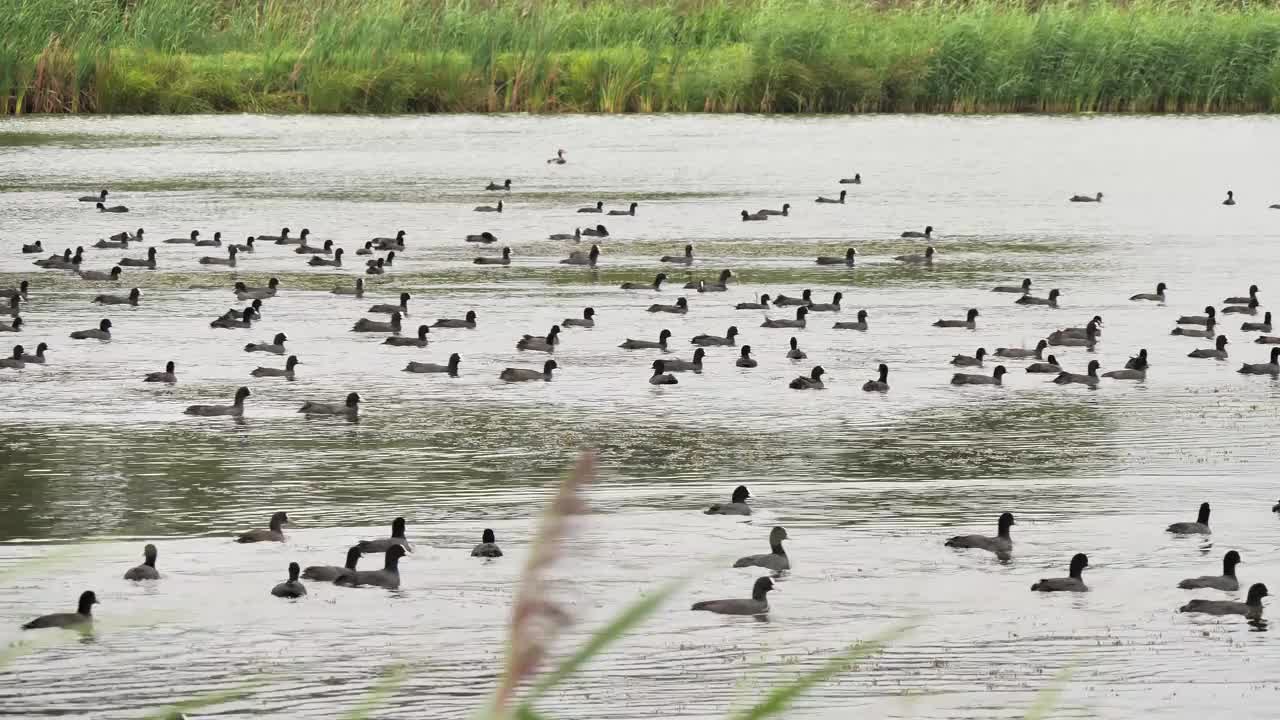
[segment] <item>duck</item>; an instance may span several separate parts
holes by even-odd
[[[25,242],[22,246],[22,253],[25,254],[39,253],[44,251],[43,245],[41,240],[38,240],[34,243],[26,244]]]
[[[1129,299],[1132,301],[1148,301],[1165,302],[1167,285],[1163,282],[1158,282],[1154,293],[1140,293],[1132,295]]]
[[[0,310],[0,314],[5,314],[13,316],[16,316],[20,314],[20,305],[22,298],[16,295],[9,298],[9,307]]]
[[[580,228],[576,228],[573,234],[563,233],[554,233],[548,236],[548,239],[553,240],[573,240],[576,242],[581,240],[582,232]]]
[[[21,280],[17,288],[0,288],[0,299],[6,299],[18,296],[27,299],[29,292],[29,280]]]
[[[394,238],[384,237],[376,237],[371,240],[377,250],[387,251],[388,250],[404,250],[406,242],[406,231],[402,230],[398,230]]]
[[[953,357],[949,364],[959,366],[972,366],[981,367],[987,354],[986,348],[978,348],[973,356],[958,354]]]
[[[276,333],[271,343],[249,343],[244,346],[245,352],[266,352],[281,355],[285,354],[285,343],[288,339],[285,333]]]
[[[333,582],[347,575],[356,571],[358,562],[363,553],[357,545],[348,549],[344,566],[340,567],[334,566],[309,566],[302,571],[301,575],[303,579],[325,582]]]
[[[701,334],[693,337],[690,342],[695,345],[704,346],[732,346],[736,345],[736,337],[739,333],[737,326],[730,326],[723,337],[706,334]]]
[[[236,392],[232,405],[190,405],[183,411],[186,415],[210,417],[211,416],[225,416],[242,417],[244,409],[244,400],[252,394],[247,387],[240,387]]]
[[[370,260],[366,268],[365,273],[368,275],[380,275],[385,274],[386,261],[385,258],[379,258],[375,260]]]
[[[796,306],[809,306],[812,302],[812,289],[804,289],[800,298],[790,297],[782,293],[772,300],[775,307]]]
[[[108,206],[101,202],[97,202],[96,207],[100,213],[125,213],[129,212],[128,208],[122,205]]]
[[[869,380],[863,385],[862,389],[867,392],[888,392],[889,386],[887,379],[889,369],[886,364],[881,363],[878,367],[878,379]]]
[[[933,226],[929,225],[925,227],[924,232],[916,231],[905,231],[901,233],[900,238],[917,238],[930,239],[932,238]]]
[[[1126,361],[1125,368],[1143,370],[1147,369],[1149,362],[1149,357],[1147,349],[1142,348],[1136,356],[1131,357]]]
[[[1229,190],[1228,189],[1226,198],[1222,201],[1222,205],[1227,206],[1234,206],[1236,203],[1233,191]]]
[[[353,332],[381,332],[400,333],[402,326],[402,317],[401,313],[397,311],[392,311],[389,322],[377,321],[366,318],[361,318],[354,323],[351,330]]]
[[[1071,347],[1081,347],[1092,348],[1096,345],[1099,333],[1096,323],[1091,321],[1086,328],[1086,336],[1082,338],[1070,333],[1066,333],[1061,331],[1051,334],[1048,339],[1048,343],[1054,346]]]
[[[727,292],[727,281],[733,276],[733,270],[725,269],[720,272],[715,282],[709,283],[701,280],[694,283],[686,284],[685,289],[696,289],[699,293],[712,292]]]
[[[666,372],[666,363],[662,360],[654,360],[652,366],[653,372],[648,381],[652,385],[671,385],[678,384],[678,379],[673,375]]]
[[[118,281],[123,270],[117,265],[108,272],[89,270],[78,270],[77,273],[81,279],[89,281]]]
[[[15,316],[11,322],[0,322],[0,332],[20,332],[25,322],[20,316]]]
[[[255,246],[256,238],[253,236],[247,236],[246,241],[243,243],[237,244],[233,243],[227,246],[236,248],[239,253],[252,253],[256,251]]]
[[[628,338],[617,347],[624,349],[660,349],[667,350],[668,341],[671,336],[671,331],[667,329],[663,329],[659,334],[659,340],[655,341],[640,340]]]
[[[271,593],[274,596],[289,599],[295,599],[303,597],[307,594],[306,588],[299,579],[300,567],[297,562],[290,562],[288,568],[289,577],[287,581],[279,583],[272,588]]]
[[[735,366],[743,368],[754,368],[758,366],[758,362],[753,358],[751,356],[751,346],[745,345],[741,347],[740,357],[736,359]]]
[[[555,360],[547,360],[544,364],[542,371],[522,368],[505,368],[499,375],[499,379],[508,382],[518,382],[538,380],[549,382],[553,379],[552,371],[558,369],[558,365]]]
[[[257,311],[252,307],[247,307],[241,311],[240,317],[224,315],[210,322],[210,328],[232,329],[243,328],[250,328],[254,319],[258,317]]]
[[[476,557],[493,558],[502,557],[503,553],[496,543],[496,537],[493,529],[483,529],[481,542],[474,547],[471,553],[471,557]]]
[[[588,307],[583,309],[582,318],[566,318],[560,323],[562,327],[570,327],[593,328],[595,327],[594,315],[596,314],[593,307]]]
[[[612,210],[608,211],[607,215],[612,216],[634,216],[639,203],[631,202],[628,210]]]
[[[1088,565],[1088,557],[1082,553],[1077,553],[1071,558],[1068,578],[1056,578],[1042,579],[1031,585],[1031,591],[1048,592],[1060,591],[1077,592],[1085,592],[1089,589],[1082,580],[1082,573]]]
[[[1229,550],[1223,558],[1223,573],[1219,576],[1205,576],[1183,579],[1178,584],[1179,589],[1216,589],[1226,591],[1238,591],[1240,587],[1236,574],[1236,566],[1242,562],[1239,552],[1235,550]]]
[[[1247,305],[1232,305],[1225,307],[1221,312],[1225,314],[1240,314],[1255,315],[1259,306],[1258,300],[1254,299]]]
[[[837,198],[829,198],[824,196],[820,196],[814,200],[816,203],[825,204],[845,204],[847,196],[847,191],[841,190]]]
[[[687,314],[688,310],[688,302],[686,298],[682,297],[677,299],[674,305],[660,304],[652,304],[647,308],[647,312],[654,313],[658,313]]]
[[[921,264],[932,265],[936,251],[932,246],[928,246],[922,255],[909,254],[896,256],[893,259],[897,261],[909,264]]]
[[[669,255],[665,255],[660,258],[660,262],[688,265],[692,264],[694,260],[692,244],[686,244],[683,255],[675,256]]]
[[[577,213],[590,214],[600,214],[604,212],[603,208],[604,204],[603,201],[597,201],[595,206],[582,207],[577,210]]]
[[[386,549],[384,557],[384,566],[381,570],[365,571],[358,570],[341,576],[335,580],[335,584],[343,586],[355,587],[364,586],[376,586],[388,589],[398,589],[400,585],[400,577],[398,565],[400,559],[406,555],[406,548],[400,544],[394,544]]]
[[[120,240],[108,240],[100,239],[94,243],[91,247],[99,249],[127,249],[130,241],[126,233]],[[42,250],[38,249],[31,252],[38,252]],[[24,253],[26,252],[24,246]]]
[[[1205,315],[1197,316],[1180,316],[1175,323],[1182,325],[1193,325],[1206,326],[1216,323],[1216,309],[1212,306],[1206,306],[1204,310]]]
[[[488,257],[477,257],[473,259],[473,264],[482,265],[494,265],[509,266],[511,262],[511,251],[509,247],[503,247],[501,256],[496,258]]]
[[[767,599],[767,594],[774,589],[774,585],[770,577],[761,577],[754,582],[751,599],[726,599],[696,602],[690,608],[695,611],[707,611],[719,614],[734,615],[751,615],[755,616],[767,614],[770,609]]]
[[[595,267],[597,264],[601,252],[598,245],[593,244],[589,251],[585,254],[580,251],[573,251],[567,258],[560,260],[560,264]]]
[[[364,245],[356,251],[356,256],[369,256],[374,254],[375,250],[373,241],[366,241]]]
[[[808,389],[824,389],[825,386],[821,378],[825,374],[825,370],[820,366],[815,366],[808,377],[800,376],[793,379],[788,386],[791,389],[801,390]]]
[[[79,202],[105,203],[109,192],[105,189],[101,189],[98,195],[82,196],[78,198]]]
[[[1179,608],[1179,612],[1208,614],[1217,616],[1234,615],[1242,615],[1251,619],[1260,619],[1263,611],[1262,599],[1269,595],[1266,586],[1261,583],[1256,583],[1249,588],[1246,602],[1219,600],[1194,599]]]
[[[1030,364],[1026,369],[1026,373],[1046,373],[1057,374],[1063,371],[1055,355],[1050,354],[1045,362],[1039,362]]]
[[[15,345],[11,357],[0,359],[0,368],[15,369],[19,370],[25,368],[25,363],[22,359],[25,353],[25,348],[21,345]]]
[[[858,320],[856,322],[842,321],[834,323],[833,329],[837,329],[856,330],[864,332],[868,330],[868,324],[867,320],[868,316],[867,310],[863,309],[858,312],[857,316]]]
[[[299,240],[295,238],[290,238],[291,230],[287,227],[283,227],[279,234],[280,235],[260,234],[256,236],[258,240],[273,242],[278,245],[293,244],[299,244]]]
[[[860,173],[855,173],[854,178],[843,178],[839,180],[839,184],[862,184]]]
[[[465,242],[484,244],[491,244],[497,242],[498,238],[491,232],[485,231],[478,234],[468,234],[465,238]]]
[[[144,376],[143,381],[148,382],[173,384],[177,382],[176,372],[175,374],[176,364],[171,360],[167,362],[163,371],[150,372]]]
[[[502,213],[504,209],[504,202],[500,199],[495,206],[481,205],[483,206],[476,206],[474,209],[475,212],[498,213]]]
[[[767,294],[761,294],[756,302],[742,302],[735,305],[735,310],[767,310],[770,306],[771,297]]]
[[[800,349],[798,345],[798,339],[794,336],[790,338],[789,345],[789,350],[786,354],[786,358],[796,360],[807,359],[807,354]]]
[[[740,558],[734,562],[733,568],[754,567],[762,567],[778,573],[791,569],[788,556],[782,545],[783,541],[788,539],[787,531],[783,527],[775,526],[770,532],[769,539],[771,551],[767,554],[760,554],[747,556]]]
[[[816,264],[829,266],[834,265],[844,265],[850,267],[855,266],[856,249],[851,247],[846,249],[844,257],[836,256],[818,256],[816,259]]]
[[[1255,339],[1254,343],[1261,344],[1280,344],[1280,337],[1268,335],[1264,335]],[[1,331],[4,328],[0,328]]]
[[[954,320],[940,319],[933,323],[933,327],[952,328],[959,328],[976,329],[976,319],[980,313],[976,308],[972,308],[967,311],[965,320]]]
[[[268,529],[260,528],[244,532],[236,538],[236,542],[241,543],[272,542],[284,542],[285,537],[282,531],[283,526],[290,522],[286,512],[282,511],[277,511],[270,517]]]
[[[566,152],[562,149],[558,149],[556,156],[546,161],[549,164],[563,165],[568,162],[564,156]]]
[[[123,579],[131,581],[136,581],[157,580],[161,577],[156,567],[158,552],[155,544],[146,544],[144,548],[144,562],[130,569],[124,574]]]
[[[561,331],[560,325],[553,325],[546,336],[539,336],[525,335],[516,343],[516,349],[521,351],[554,352],[556,345],[559,344],[559,334]]]
[[[467,329],[476,329],[477,316],[475,311],[468,311],[462,319],[441,318],[436,320],[432,327]]]
[[[1081,203],[1100,203],[1103,199],[1103,192],[1097,192],[1095,196],[1081,195],[1075,195],[1070,198],[1070,202]]]
[[[1166,528],[1166,532],[1178,535],[1200,534],[1207,535],[1212,533],[1209,527],[1210,507],[1210,503],[1204,502],[1199,507],[1197,518],[1196,522],[1179,522],[1171,524]]]
[[[418,326],[416,337],[389,336],[384,340],[382,344],[401,347],[426,347],[428,343],[429,326],[424,324]]]
[[[111,334],[110,330],[113,325],[110,320],[105,318],[100,321],[98,328],[76,331],[72,332],[69,336],[73,339],[96,339],[106,341],[111,340]],[[19,320],[16,317],[14,322],[16,327]]]
[[[157,249],[153,247],[147,249],[147,256],[145,259],[137,258],[122,258],[118,261],[117,266],[124,267],[139,267],[153,269],[157,268]]]
[[[1228,354],[1226,347],[1229,341],[1225,335],[1218,335],[1215,344],[1215,348],[1211,349],[1200,348],[1188,353],[1188,357],[1194,358],[1224,360],[1228,359]]]
[[[334,251],[332,259],[316,256],[309,258],[308,265],[312,267],[342,267],[343,261],[344,249],[339,248]],[[230,251],[236,251],[235,246],[231,246]]]
[[[393,314],[399,312],[403,317],[409,314],[407,305],[411,299],[411,295],[406,292],[402,292],[399,297],[399,304],[376,304],[370,307],[367,312],[373,314]]]
[[[402,517],[397,517],[392,521],[391,533],[389,537],[360,541],[356,546],[361,552],[370,554],[384,552],[394,545],[404,546],[406,550],[411,550],[412,547],[406,536],[406,520]]]
[[[1141,367],[1127,367],[1123,369],[1110,371],[1102,374],[1103,377],[1120,380],[1133,380],[1140,381],[1145,380],[1146,372],[1145,364]]]
[[[451,377],[458,377],[458,371],[461,357],[458,353],[452,353],[449,358],[447,365],[441,365],[433,363],[409,362],[404,371],[408,372],[426,374],[446,374]]]
[[[360,395],[354,391],[347,395],[344,404],[331,404],[305,400],[297,412],[312,416],[343,416],[353,419],[357,417],[359,411]]]
[[[1263,322],[1243,322],[1240,329],[1245,332],[1260,332],[1267,333],[1271,332],[1273,328],[1272,323],[1272,312],[1266,311]]]
[[[665,370],[669,372],[682,372],[691,371],[695,373],[701,373],[706,352],[704,348],[697,348],[693,354],[692,361],[686,361],[679,358],[663,359]]]
[[[356,278],[354,286],[350,287],[341,286],[333,288],[330,293],[336,295],[346,295],[353,296],[357,298],[363,298],[365,287],[365,282],[364,278]]]
[[[769,216],[756,213],[750,213],[746,210],[742,210],[740,214],[743,222],[762,221],[768,220]]]
[[[260,366],[251,371],[250,375],[254,377],[280,377],[290,380],[296,379],[296,365],[300,363],[296,355],[290,355],[287,359],[286,364],[284,368],[277,368]]]
[[[783,203],[781,210],[763,209],[758,210],[756,214],[768,216],[781,216],[785,217],[789,216],[790,203]]]
[[[1015,304],[1024,305],[1033,305],[1046,306],[1054,308],[1058,308],[1058,298],[1061,292],[1057,289],[1052,289],[1047,298],[1041,298],[1033,296],[1029,294],[1024,295],[1015,300]]]
[[[619,287],[624,290],[649,290],[660,291],[662,285],[668,278],[667,274],[661,272],[656,275],[654,280],[650,283],[628,282],[623,282]]]
[[[841,308],[841,302],[843,298],[843,293],[838,291],[833,294],[832,302],[828,303],[812,303],[807,306],[808,311],[813,312],[840,312]]]
[[[1280,347],[1271,348],[1270,361],[1266,363],[1244,363],[1238,372],[1244,374],[1275,375],[1280,375]]]
[[[1215,338],[1217,334],[1216,324],[1211,323],[1202,329],[1194,329],[1179,327],[1174,328],[1169,335],[1202,338]]]
[[[212,240],[205,241],[203,240],[198,240],[195,242],[195,246],[200,247],[221,247],[222,244],[221,239],[221,232],[215,232]]]
[[[753,512],[747,502],[751,496],[747,488],[743,485],[739,485],[734,489],[729,503],[713,504],[703,513],[709,515],[749,515]]]
[[[233,289],[238,300],[268,299],[277,295],[280,284],[278,278],[271,277],[266,287],[252,287],[248,286],[243,282],[238,281],[234,284]]]
[[[999,365],[994,370],[991,376],[975,374],[956,373],[952,376],[951,383],[953,385],[982,384],[993,385],[1002,385],[1002,380],[1007,371],[1003,365]]]
[[[992,288],[992,292],[1009,293],[1021,294],[1025,295],[1031,292],[1032,280],[1029,278],[1024,278],[1020,286],[997,286]]]
[[[85,629],[93,625],[92,606],[99,603],[93,591],[84,591],[80,595],[76,612],[72,613],[57,613],[40,616],[22,625],[23,630],[52,628],[73,629]]]
[[[994,355],[998,357],[1017,359],[1028,358],[1041,359],[1044,351],[1048,346],[1048,341],[1042,338],[1033,350],[1024,348],[997,348]]]
[[[383,268],[393,266],[396,255],[396,251],[392,250],[382,258],[366,260],[366,267],[376,267]]]
[[[979,535],[967,535],[951,537],[945,542],[944,546],[960,549],[979,549],[989,551],[1003,558],[1011,555],[1013,547],[1010,531],[1011,527],[1016,524],[1013,514],[1009,512],[1003,512],[999,517],[997,525],[998,531],[996,537],[991,537]]]
[[[507,179],[501,184],[490,181],[485,188],[488,191],[510,191],[512,183],[511,179]]]
[[[36,346],[36,351],[35,355],[27,354],[22,355],[22,361],[25,363],[46,364],[45,352],[50,348],[45,342],[41,342]]]
[[[1096,387],[1099,381],[1098,371],[1100,367],[1100,363],[1096,360],[1091,360],[1088,366],[1087,373],[1083,375],[1071,373],[1064,371],[1059,373],[1052,382],[1062,385],[1071,384],[1083,384],[1092,387]]]
[[[217,265],[235,267],[236,261],[237,250],[234,246],[228,248],[228,255],[226,258],[207,256],[203,256],[198,260],[199,264],[208,265]]]
[[[807,325],[806,316],[809,311],[809,307],[801,306],[796,309],[796,317],[793,319],[767,319],[762,322],[760,327],[767,328],[798,328],[802,329]]]
[[[262,300],[255,299],[243,309],[239,308],[230,308],[218,319],[234,319],[244,317],[251,319],[261,319]],[[245,311],[249,311],[249,315],[245,316]]]
[[[1235,296],[1226,298],[1222,303],[1226,305],[1235,304],[1248,304],[1257,300],[1257,295],[1259,291],[1259,287],[1255,284],[1250,286],[1248,296]]]
[[[594,229],[589,227],[581,230],[581,235],[589,237],[609,237],[609,232],[603,224],[597,224]]]
[[[200,234],[199,230],[192,229],[188,237],[170,238],[163,241],[166,244],[190,244],[194,245],[198,240]]]

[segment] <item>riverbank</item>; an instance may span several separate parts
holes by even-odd
[[[273,113],[580,112],[913,112],[984,113],[1011,112],[1272,112],[1280,110],[1280,8],[1180,0],[1090,4],[1001,2],[872,4],[842,0],[614,0],[586,3],[540,0],[517,3],[432,0],[14,0],[16,10],[0,18],[0,114],[269,112]]]

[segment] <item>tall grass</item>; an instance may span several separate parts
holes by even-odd
[[[1280,110],[1280,9],[1273,4],[1203,0],[917,0],[296,0],[0,0],[0,114],[39,112],[178,113],[232,111],[384,113],[525,111],[530,112],[1266,112]]]

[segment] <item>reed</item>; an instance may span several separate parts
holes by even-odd
[[[1199,0],[917,0],[300,0],[4,0],[0,20],[0,113],[63,112],[162,113],[227,112],[421,113],[458,112],[1262,112],[1280,111],[1280,8],[1273,4]]]

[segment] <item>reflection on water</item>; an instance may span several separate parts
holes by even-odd
[[[713,717],[907,617],[923,617],[912,634],[802,701],[793,716],[1017,717],[1062,667],[1077,665],[1058,717],[1265,715],[1236,688],[1262,685],[1279,655],[1248,623],[1177,615],[1179,578],[1207,573],[1230,548],[1245,556],[1242,584],[1276,577],[1275,381],[1233,372],[1266,354],[1231,322],[1230,364],[1185,358],[1208,341],[1168,336],[1173,318],[1259,283],[1276,262],[1270,169],[1252,141],[1275,133],[1275,119],[806,118],[40,118],[9,122],[0,142],[1,287],[33,281],[22,344],[50,343],[48,366],[0,374],[0,574],[0,641],[17,641],[20,621],[65,607],[87,586],[103,599],[92,644],[56,640],[1,667],[0,705],[8,715],[134,717],[180,699],[263,678],[264,690],[218,708],[225,715],[333,716],[354,706],[392,661],[410,669],[385,717],[464,717],[501,671],[502,632],[533,519],[578,448],[598,447],[601,472],[571,578],[580,634],[664,580],[693,574],[688,592],[545,704],[556,717]],[[159,244],[159,270],[127,269],[120,286],[142,288],[140,307],[103,309],[85,302],[105,285],[31,267],[15,245],[41,238],[49,253],[141,225],[154,240],[219,229],[231,240],[285,226],[354,250],[370,237],[406,229],[410,246],[360,300],[328,294],[361,267],[310,271],[296,254],[266,245],[229,273],[195,263],[212,249]],[[1011,362],[1005,388],[949,386],[951,355],[1033,344],[1053,328],[1082,325],[1096,313],[1107,323],[1098,349],[1052,348],[1073,372],[1095,359],[1111,370],[1145,346],[1153,361],[1145,383],[1104,382],[1097,391],[1057,386]],[[267,595],[291,562],[338,565],[352,540],[382,535],[391,517],[404,514],[419,551],[404,560],[402,591],[350,591],[318,584],[296,605]],[[760,551],[773,524],[787,526],[794,571],[781,580],[768,624],[688,613],[688,601],[749,594],[753,572],[727,569],[734,557]],[[620,340],[673,330],[670,356],[691,358],[690,337],[735,325],[761,364],[736,369],[737,348],[710,348],[704,372],[665,389],[645,383],[655,352],[618,350]],[[477,310],[476,330],[433,329],[428,348],[393,348],[348,329],[371,303],[394,302],[401,290],[413,294],[407,326]],[[501,367],[540,367],[545,355],[515,351],[514,341],[592,306],[597,327],[565,330],[555,382],[502,385]],[[592,202],[640,203],[637,216],[604,218],[611,231],[596,271],[557,263],[578,246],[545,238],[594,221],[573,211]],[[761,329],[761,320],[793,314],[732,309],[763,292],[796,295],[808,287],[822,300],[844,293],[843,314],[814,313],[806,330]],[[236,278],[257,285],[274,275],[283,285],[253,330],[210,330],[208,320],[238,304],[228,289]],[[941,547],[954,532],[990,532],[1004,509],[1018,514],[1012,563]],[[1089,595],[1066,598],[1027,591],[1082,550],[1090,555]],[[282,330],[303,362],[295,382],[247,375],[284,359],[241,350]],[[283,509],[296,521],[284,546],[237,546],[228,539]],[[1170,540],[1159,530],[1211,500],[1215,532],[1207,544]],[[1063,309],[1024,308],[988,288],[1030,276],[1039,294],[1061,287]],[[240,384],[252,386],[244,423],[181,416],[189,403],[227,403]],[[365,399],[359,424],[297,415],[302,400],[338,403],[351,390]],[[924,246],[897,234],[929,223],[937,227],[935,267],[905,268],[890,257]],[[750,486],[758,512],[746,521],[700,514],[739,483]],[[151,540],[160,547],[161,583],[135,586],[118,579]],[[66,200],[105,185],[132,212],[108,218]],[[508,557],[482,564],[466,556],[484,527],[494,528]],[[458,379],[402,372],[407,361],[444,363],[453,351],[463,356]],[[728,267],[738,276],[728,293],[700,294],[679,286]],[[811,203],[853,170],[865,177],[845,206]],[[109,315],[116,326],[111,344],[75,342],[66,336]],[[496,198],[476,188],[511,176],[502,215],[470,212]],[[742,224],[737,212],[792,202],[792,217]],[[983,309],[977,331],[930,328],[970,306]],[[824,365],[827,391],[794,393],[786,381]],[[97,270],[146,250],[88,250],[86,265]],[[1125,300],[1163,280],[1171,286],[1168,307]],[[180,383],[159,389],[139,379],[175,359]],[[617,290],[622,281],[649,281],[662,268],[672,281],[662,292]],[[655,258],[695,244],[694,267],[659,268]],[[891,366],[888,395],[861,392],[881,361]],[[687,296],[689,314],[650,316],[643,307]],[[858,248],[857,267],[818,267],[812,259]],[[831,330],[861,308],[869,312],[868,333]],[[514,252],[510,268],[471,264],[506,245]],[[546,148],[569,145],[572,163],[546,167]],[[1104,190],[1104,205],[1070,206],[1068,195]],[[485,249],[461,240],[486,229],[501,239]],[[1217,204],[1226,181],[1244,203],[1228,210]],[[794,334],[810,359],[783,357]]]

